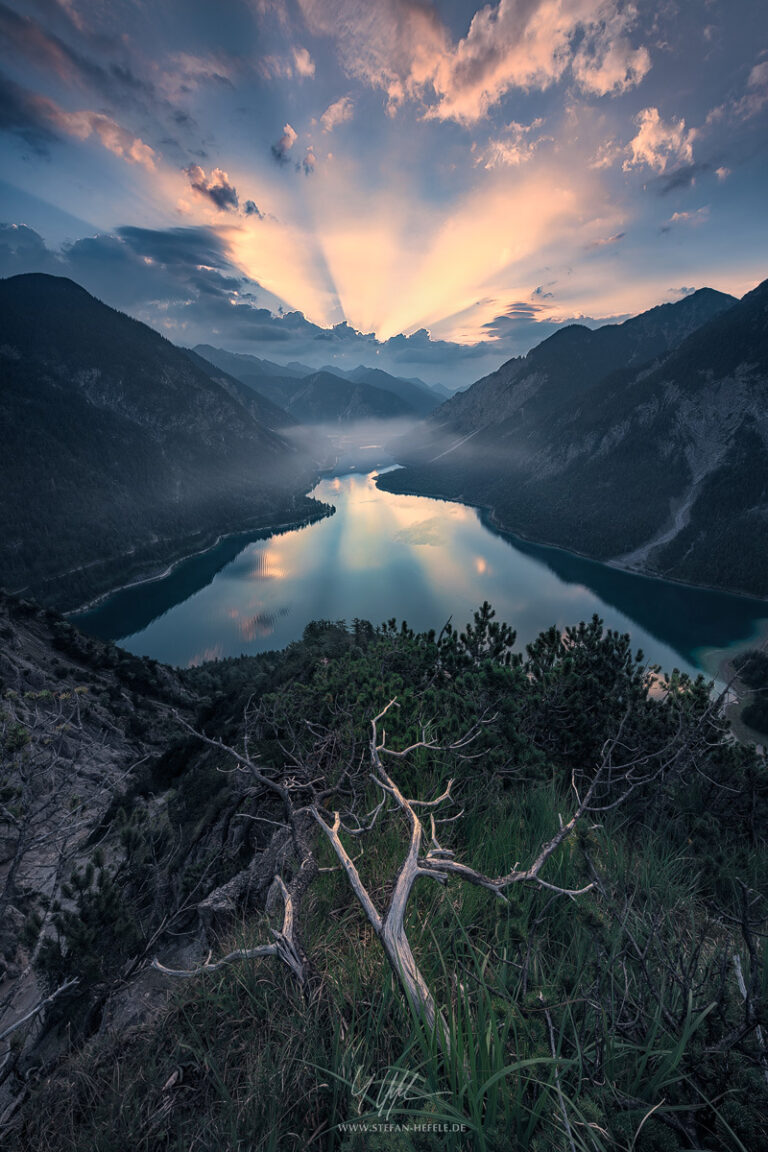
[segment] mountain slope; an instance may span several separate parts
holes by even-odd
[[[723,308],[665,354],[640,367],[632,363],[589,384],[583,361],[573,361],[574,394],[568,394],[568,367],[539,377],[539,390],[530,386],[535,373],[517,377],[507,393],[509,405],[502,411],[502,395],[497,387],[494,406],[507,417],[482,423],[491,408],[486,381],[469,390],[457,416],[453,401],[436,413],[444,439],[429,461],[411,454],[412,467],[384,478],[382,485],[400,490],[440,493],[491,506],[503,525],[531,537],[654,574],[768,596],[768,575],[764,562],[768,538],[768,282],[731,307]],[[638,320],[657,337],[656,310],[626,324],[639,333]],[[525,358],[539,365],[565,329]],[[530,387],[527,403],[520,398],[520,383]]]
[[[508,361],[496,371],[455,396],[439,409],[434,418],[435,425],[443,431],[469,433],[486,424],[496,424],[509,418],[521,423],[530,423],[563,403],[572,403],[575,398],[614,371],[640,366],[666,353],[699,327],[735,304],[734,297],[708,289],[702,289],[676,303],[659,306],[620,324],[609,325],[593,330],[580,325],[571,325],[558,331],[522,357]]]
[[[234,376],[221,369],[193,350],[185,348],[183,350],[196,366],[246,408],[256,420],[272,430],[278,430],[295,424],[293,418],[281,407],[256,389],[245,384]]]
[[[0,468],[0,585],[30,589],[46,601],[69,605],[189,545],[201,546],[212,535],[291,509],[311,478],[312,462],[258,420],[240,397],[218,383],[155,331],[105,306],[69,280],[42,275],[23,275],[0,282],[0,355],[2,366],[0,414],[5,432]]]
[[[422,383],[395,377],[378,369],[361,366],[351,372],[327,366],[317,371],[296,363],[283,367],[247,354],[238,354],[206,345],[198,345],[195,350],[200,356],[284,408],[300,423],[346,422],[354,419],[387,418],[429,414],[441,399]]]
[[[348,375],[354,382],[369,384],[394,394],[407,403],[418,415],[426,415],[433,411],[441,402],[442,398],[423,383],[394,376],[380,369],[361,366]]]

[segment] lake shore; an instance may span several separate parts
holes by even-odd
[[[68,618],[82,614],[95,608],[119,592],[157,582],[167,578],[183,563],[209,553],[226,540],[242,537],[244,545],[265,533],[271,535],[293,530],[312,524],[333,514],[334,509],[329,510],[322,505],[316,513],[308,513],[303,517],[269,522],[218,534],[214,538],[210,534],[203,546],[190,551],[188,543],[180,549],[172,550],[163,560],[148,564],[131,580],[110,587],[84,603],[66,611],[62,614]]]
[[[397,490],[397,494],[419,496],[431,499],[458,503],[476,510],[479,514],[482,522],[505,537],[572,556],[648,580],[680,585],[681,587],[699,589],[732,596],[764,605],[768,616],[768,597],[758,597],[739,590],[708,584],[694,583],[677,578],[647,571],[616,559],[600,560],[589,554],[526,534],[505,524],[498,515],[494,506],[467,500],[463,495],[449,496],[439,492],[426,492],[406,488]],[[383,491],[392,491],[384,486]]]

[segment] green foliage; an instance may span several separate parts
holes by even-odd
[[[763,735],[768,735],[768,655],[765,651],[750,650],[733,663],[740,678],[753,692],[752,699],[742,711],[743,722]]]
[[[767,1025],[768,977],[764,960],[768,778],[764,758],[735,742],[712,709],[706,683],[649,671],[626,637],[604,629],[599,620],[543,633],[523,654],[513,651],[514,636],[484,604],[465,633],[418,634],[405,625],[319,622],[283,653],[208,665],[184,675],[188,688],[205,696],[200,720],[208,734],[240,748],[246,724],[251,754],[266,768],[281,769],[288,749],[326,783],[330,809],[356,794],[361,813],[378,800],[368,777],[369,718],[396,696],[387,718],[387,745],[395,749],[433,735],[443,747],[478,724],[474,741],[462,752],[423,747],[391,769],[406,794],[428,799],[453,776],[460,818],[440,829],[441,844],[489,876],[531,859],[573,809],[572,783],[585,787],[608,741],[616,770],[600,797],[605,808],[576,829],[547,863],[543,879],[558,887],[595,886],[576,901],[528,885],[514,888],[507,903],[453,878],[446,888],[419,880],[409,907],[406,929],[419,965],[445,1016],[451,1042],[448,1056],[411,1016],[380,948],[325,840],[316,847],[321,872],[302,905],[302,938],[311,962],[311,983],[303,995],[273,959],[237,964],[175,987],[167,1010],[115,1046],[101,1040],[37,1090],[24,1118],[21,1148],[71,1152],[131,1148],[137,1152],[184,1152],[191,1147],[357,1152],[359,1148],[457,1152],[749,1152],[768,1142],[763,1055],[736,980],[733,957],[739,956],[756,1019]],[[204,879],[206,892],[258,855],[270,838],[267,823],[238,820],[244,792],[219,753],[184,740],[112,815],[125,859],[116,869],[97,860],[71,877],[68,908],[56,911],[57,942],[43,956],[50,981],[77,972],[96,982],[115,978],[152,929],[159,882],[182,897]],[[352,844],[361,878],[382,907],[403,859],[406,831],[392,812]],[[250,916],[217,945],[222,953],[269,939],[265,918]],[[614,811],[621,772],[640,757],[646,774]],[[253,815],[275,819],[271,802],[260,797]],[[147,815],[151,795],[162,797],[162,819]]]

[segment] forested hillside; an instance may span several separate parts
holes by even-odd
[[[0,282],[0,413],[4,447],[0,457],[0,585],[12,590],[27,589],[48,602],[71,607],[97,592],[178,554],[208,545],[223,532],[309,516],[322,510],[304,498],[315,464],[271,428],[276,419],[272,405],[254,406],[253,399],[237,382],[217,381],[152,329],[103,305],[71,281],[44,275],[22,275]]]
[[[768,1142],[765,962],[768,781],[764,757],[734,742],[703,681],[655,674],[624,638],[593,622],[544,633],[522,653],[486,604],[464,633],[414,634],[406,625],[317,622],[284,652],[215,663],[178,674],[85,638],[50,614],[4,599],[2,680],[5,1014],[2,1022],[0,1140],[22,1152],[109,1149],[269,1148],[322,1150],[664,1152],[751,1152]],[[110,731],[113,769],[96,793],[82,790],[72,837],[48,840],[48,887],[13,883],[33,858],[31,830],[46,806],[42,783],[68,763],[82,774],[99,730]],[[8,995],[32,967],[40,990],[18,1002]]]
[[[689,312],[680,312],[694,330],[663,352],[646,341],[656,310],[614,329],[566,329],[439,409],[419,439],[405,449],[406,469],[383,477],[380,485],[390,490],[442,495],[492,507],[497,523],[527,536],[650,573],[761,596],[768,595],[768,577],[764,561],[768,543],[768,281],[735,304],[716,293],[694,294]],[[621,364],[611,356],[622,330],[639,325],[636,353]],[[654,339],[678,339],[685,326],[665,325],[655,332]],[[692,309],[697,297],[705,308]],[[648,352],[646,364],[634,366]],[[686,300],[668,308],[683,309]]]

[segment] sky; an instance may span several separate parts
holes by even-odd
[[[0,277],[33,270],[69,276],[109,304],[140,318],[183,346],[207,343],[276,360],[349,368],[364,363],[453,388],[465,386],[567,323],[599,324],[625,318],[706,285],[741,296],[768,276],[768,5],[756,0],[501,0],[484,5],[457,0],[0,0]]]

